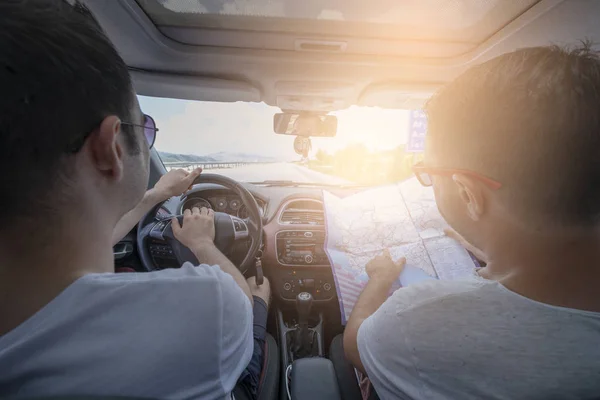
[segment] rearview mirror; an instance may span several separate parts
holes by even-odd
[[[337,117],[330,115],[307,114],[293,113],[278,113],[274,115],[273,124],[274,132],[278,134],[290,135],[308,137],[335,137],[337,130]]]

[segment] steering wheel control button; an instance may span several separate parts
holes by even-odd
[[[166,221],[163,221],[156,223],[152,229],[151,230],[149,236],[154,239],[160,240],[164,240],[164,238],[163,233],[167,223]]]
[[[236,232],[242,231],[242,227],[240,222],[235,220],[233,222],[234,224],[234,228]]]
[[[292,285],[288,282],[286,282],[285,284],[284,282],[283,289],[286,291],[290,291],[292,289]]]
[[[327,282],[323,284],[323,289],[326,291],[330,291],[332,288],[331,284],[328,282]]]
[[[234,232],[235,236],[235,239],[243,239],[247,237],[248,237],[249,233],[248,227],[246,223],[241,219],[237,217],[230,217],[232,222]]]

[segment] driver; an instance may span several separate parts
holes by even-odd
[[[190,249],[203,264],[197,267],[187,263],[180,268],[146,273],[115,274],[112,246],[136,221],[149,205],[186,190],[198,173],[171,172],[144,198],[149,172],[149,151],[157,128],[139,108],[127,67],[87,10],[77,2],[74,6],[63,0],[32,0],[25,2],[0,2],[0,161],[3,172],[0,185],[1,212],[0,257],[0,394],[10,397],[85,395],[183,399],[228,399],[236,383],[251,397],[255,396],[260,372],[269,293],[268,285],[256,286],[254,278],[246,280],[232,263],[214,246],[214,214],[206,209],[185,210],[182,227],[175,219],[173,228],[176,238]]]

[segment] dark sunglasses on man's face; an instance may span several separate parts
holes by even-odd
[[[157,128],[154,119],[150,115],[144,114],[144,125],[125,122],[121,121],[121,125],[136,127],[144,127],[144,136],[147,142],[150,150],[153,146],[156,138],[156,133],[159,129]],[[92,133],[93,129],[86,134],[86,135],[82,137],[75,143],[68,147],[68,153],[77,153],[83,146],[88,137]]]
[[[156,126],[154,119],[150,116],[144,113],[144,125],[137,124],[126,122],[121,122],[121,124],[127,126],[140,127],[144,127],[144,135],[150,149],[152,148],[156,139],[156,134],[159,130]]]

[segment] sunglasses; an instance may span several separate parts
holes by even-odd
[[[429,167],[424,166],[423,162],[419,162],[412,167],[413,172],[419,181],[423,186],[428,187],[433,185],[432,175],[446,176],[450,177],[456,174],[461,174],[477,180],[484,184],[493,190],[498,190],[502,185],[501,183],[490,178],[473,171],[460,169]]]
[[[144,113],[144,124],[136,124],[128,122],[121,122],[121,125],[128,126],[136,127],[140,127],[144,128],[144,136],[147,142],[150,150],[152,148],[156,139],[156,134],[159,130],[156,126],[156,121],[150,116]],[[95,128],[92,129],[85,135],[79,139],[68,148],[68,153],[76,153],[80,151],[83,146],[85,142],[89,136]]]
[[[121,122],[121,124],[127,126],[140,127],[144,127],[144,135],[150,149],[152,148],[156,139],[156,133],[160,130],[156,126],[156,121],[150,116],[144,113],[144,125],[125,122]]]

